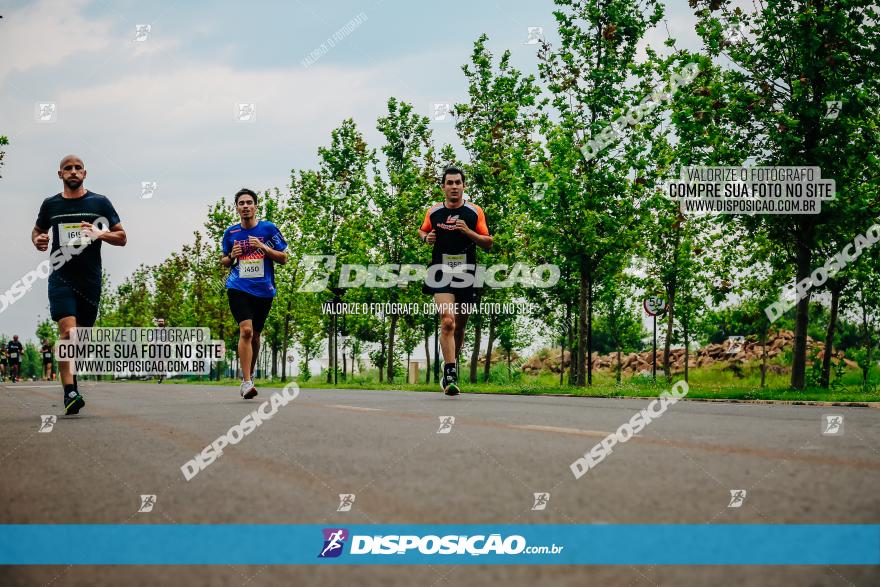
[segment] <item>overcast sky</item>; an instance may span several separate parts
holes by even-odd
[[[390,96],[413,103],[426,115],[433,115],[432,103],[464,101],[467,92],[461,66],[468,61],[474,40],[486,32],[492,53],[512,50],[514,66],[537,75],[536,46],[527,44],[528,27],[542,26],[549,41],[556,39],[551,0],[447,2],[431,11],[422,3],[390,0],[317,2],[93,2],[70,0],[62,2],[0,2],[0,133],[10,137],[0,187],[4,207],[6,263],[0,281],[1,292],[47,257],[32,247],[29,236],[41,201],[62,189],[56,174],[60,158],[69,152],[83,156],[89,175],[85,186],[112,199],[129,236],[126,248],[103,246],[104,266],[116,286],[140,264],[156,264],[187,242],[202,224],[209,204],[246,186],[259,190],[288,185],[290,170],[315,166],[317,148],[328,143],[330,131],[351,116],[374,148],[381,144],[374,124]],[[0,314],[0,333],[34,340],[37,317],[48,317],[46,281],[41,279],[30,292]],[[685,1],[667,1],[667,25],[681,47],[697,49],[694,19]],[[302,61],[354,18],[354,29],[310,65]],[[448,142],[460,148],[450,122],[432,122],[438,146]],[[255,104],[253,122],[237,121],[238,104]],[[666,33],[663,24],[646,41],[659,48]],[[37,115],[41,104],[54,104],[54,113],[44,122]],[[142,182],[157,182],[152,198],[142,198]],[[144,41],[136,38],[138,25],[151,25]]]

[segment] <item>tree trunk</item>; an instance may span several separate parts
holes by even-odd
[[[578,308],[579,312],[578,321],[577,348],[577,367],[576,380],[575,384],[580,387],[585,386],[586,381],[585,377],[585,373],[587,345],[586,335],[587,331],[587,302],[588,277],[585,265],[582,263],[580,275],[579,294]]]
[[[326,383],[331,385],[332,381],[332,370],[333,366],[332,362],[333,344],[333,317],[331,314],[328,329],[328,345],[327,349],[328,355],[328,364],[327,379]]]
[[[477,383],[478,364],[479,358],[479,353],[481,342],[483,315],[478,313],[475,317],[474,332],[474,345],[471,357],[470,366],[469,383]],[[479,305],[480,298],[479,293],[476,298],[477,305]]]
[[[592,274],[588,274],[588,283],[587,306],[588,310],[587,315],[587,385],[592,385],[592,329],[593,301],[593,283]]]
[[[569,328],[568,333],[569,367],[569,372],[568,385],[572,386],[576,384],[577,372],[577,354],[575,346],[575,341],[577,330],[574,323],[574,318],[571,318],[571,311],[573,304],[568,305],[570,319],[568,323]]]
[[[384,380],[384,375],[386,364],[384,360],[386,356],[385,352],[386,346],[386,339],[383,335],[380,339],[380,352],[378,369],[379,375],[379,381],[381,384]]]
[[[831,363],[834,336],[838,314],[840,297],[843,285],[835,283],[831,288],[831,294],[830,317],[826,332],[825,344],[821,375],[820,386],[826,389],[829,388]]]
[[[491,359],[495,337],[495,329],[497,317],[497,314],[491,314],[489,321],[489,329],[487,345],[486,358],[484,365],[484,369],[483,382],[487,382],[489,380],[491,365]]]
[[[342,357],[342,378],[344,382],[347,381],[347,352],[346,348],[343,348]],[[341,331],[344,337],[347,333],[346,322],[346,316],[347,315],[343,314],[342,322],[342,327]]]
[[[334,338],[333,361],[333,382],[335,386],[338,382],[338,317],[335,313],[333,316],[333,334]]]
[[[286,367],[287,363],[287,356],[289,348],[288,346],[289,334],[291,300],[288,299],[285,313],[284,328],[284,337],[282,346],[283,352],[281,371],[282,373],[282,382],[286,382],[287,371]]]
[[[671,285],[667,290],[667,298],[666,316],[667,320],[666,339],[664,342],[663,363],[664,376],[667,382],[671,382],[671,370],[670,366],[671,354],[671,347],[673,336],[674,316],[675,286]]]
[[[426,359],[426,368],[425,383],[428,384],[431,382],[431,360],[429,343],[430,339],[429,333],[427,328],[425,328],[424,337],[424,343]]]
[[[278,377],[277,376],[278,361],[277,361],[279,349],[279,345],[277,340],[277,336],[274,336],[272,343],[272,362],[271,371],[273,379]]]
[[[863,337],[863,341],[866,351],[866,360],[862,368],[863,382],[863,386],[867,386],[871,362],[871,357],[873,342],[871,338],[868,320],[867,319],[867,310],[865,302],[864,289],[860,290],[860,304],[862,312]]]
[[[805,388],[807,349],[807,331],[809,320],[809,313],[810,291],[807,291],[803,298],[797,304],[796,310],[794,344],[793,348],[792,371],[790,383],[792,388],[800,390]],[[796,283],[804,279],[809,281],[811,268],[811,250],[807,242],[811,242],[811,231],[802,231],[806,233],[798,235],[800,241],[797,246]]]
[[[564,375],[565,371],[564,362],[565,342],[566,338],[566,327],[564,324],[561,335],[560,346],[560,375],[559,384],[561,388],[564,382]]]
[[[389,333],[388,351],[387,374],[387,381],[391,384],[394,380],[394,345],[396,332],[396,328],[399,317],[396,313],[391,316],[391,323]]]
[[[621,349],[619,343],[617,345],[617,359],[616,376],[616,380],[617,384],[621,384],[621,372],[622,364],[621,353]]]
[[[689,381],[689,325],[687,319],[685,319],[682,324],[683,328],[684,356],[684,380],[687,384]]]
[[[761,333],[762,358],[761,375],[761,388],[765,387],[766,378],[767,362],[767,351],[766,347],[767,335],[767,331],[765,328]]]

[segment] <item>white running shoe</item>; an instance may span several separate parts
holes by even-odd
[[[242,381],[240,388],[240,394],[242,398],[247,399],[251,399],[257,395],[257,391],[252,380],[250,381]]]

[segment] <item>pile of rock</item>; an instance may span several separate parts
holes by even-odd
[[[730,342],[710,344],[700,349],[692,350],[689,355],[689,368],[709,366],[718,363],[741,366],[747,363],[760,363],[762,356],[762,347],[759,340],[749,338],[740,343]],[[558,372],[569,367],[571,357],[567,350],[561,359],[559,349],[554,350],[543,350],[529,359],[522,368],[525,373],[535,374],[543,371]],[[652,350],[635,353],[625,353],[621,355],[621,368],[624,375],[632,375],[652,369]],[[768,338],[766,348],[768,363],[785,351],[793,347],[794,332],[783,330]],[[593,355],[593,370],[615,370],[617,365],[617,354]],[[670,361],[673,373],[684,371],[684,348],[671,350]],[[821,354],[824,352],[824,344],[807,337],[808,355],[815,349]],[[657,368],[661,371],[663,362],[663,350],[661,346],[657,352]],[[788,368],[770,364],[771,372],[788,372]],[[846,360],[847,366],[856,367],[854,362]],[[835,354],[837,358],[844,356],[841,351]]]

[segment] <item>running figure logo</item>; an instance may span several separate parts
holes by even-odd
[[[147,181],[142,181],[141,184],[142,188],[141,195],[141,199],[149,199],[153,197],[157,188],[157,182]]]
[[[50,433],[53,429],[54,425],[58,418],[54,415],[41,415],[41,424],[38,430],[39,433]]]
[[[355,494],[339,494],[340,502],[336,512],[346,512],[350,511],[355,500]]]
[[[149,37],[151,32],[151,24],[135,24],[135,42],[142,42],[146,41]]]
[[[255,109],[256,111],[255,103],[239,103],[237,106],[237,121],[242,122],[254,122],[256,114]]]
[[[55,103],[37,103],[37,120],[40,122],[55,122],[57,119],[57,108]]]
[[[315,293],[320,292],[327,288],[329,283],[330,273],[334,270],[336,263],[336,257],[332,255],[304,255],[301,262],[304,275],[300,286],[297,291]]]
[[[844,416],[837,414],[826,414],[822,416],[822,426],[821,431],[822,435],[842,435],[844,426]]]
[[[730,336],[727,340],[727,347],[726,354],[735,355],[739,353],[742,349],[745,340],[745,336]]]
[[[837,118],[841,110],[842,102],[840,101],[826,101],[826,112],[824,118],[826,119],[833,120]]]
[[[731,498],[727,508],[738,508],[742,506],[746,497],[747,491],[739,489],[741,490],[730,490],[730,494]]]
[[[536,511],[545,510],[548,503],[550,497],[549,493],[534,493],[534,503],[531,509],[532,511]]]
[[[526,45],[536,45],[542,43],[544,39],[543,34],[543,26],[528,26],[527,29],[527,40],[523,43]]]
[[[439,419],[441,423],[439,429],[437,430],[437,434],[446,434],[450,433],[453,425],[455,421],[455,417],[451,416],[440,416]]]
[[[326,528],[322,530],[324,538],[322,551],[319,553],[318,558],[332,558],[340,556],[343,551],[344,544],[349,535],[348,529],[340,528],[335,529],[331,528]]]
[[[154,506],[156,503],[156,495],[141,495],[141,504],[138,513],[148,513],[152,511]]]
[[[434,113],[433,116],[433,120],[438,121],[444,121],[447,119],[447,115],[452,115],[452,106],[448,103],[433,103],[433,109]]]

